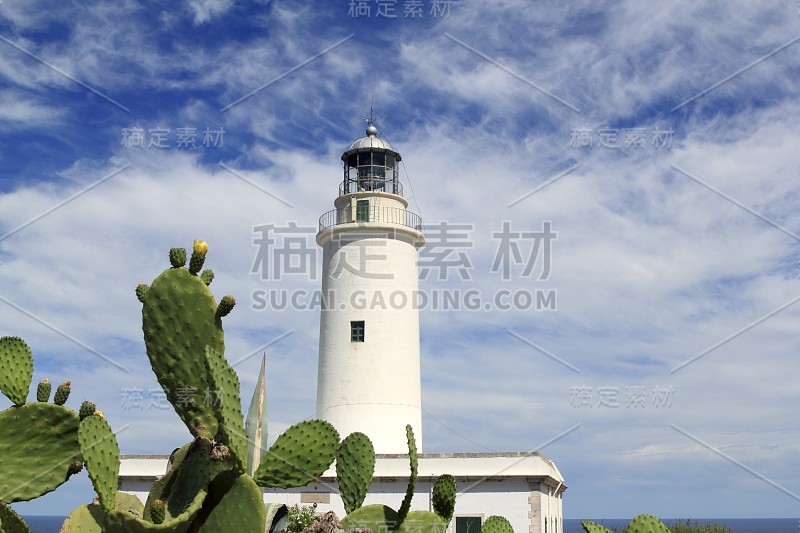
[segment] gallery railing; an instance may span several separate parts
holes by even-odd
[[[405,209],[385,206],[367,206],[370,208],[348,208],[333,210],[322,215],[319,220],[319,231],[336,225],[357,222],[377,222],[401,225],[412,228],[418,231],[422,231],[422,218],[417,214]]]

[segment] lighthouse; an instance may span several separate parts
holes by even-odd
[[[424,241],[421,217],[409,210],[398,175],[400,155],[388,141],[378,135],[378,130],[370,117],[365,137],[358,140],[342,155],[343,175],[333,209],[320,217],[316,242],[323,250],[322,288],[325,304],[321,309],[316,417],[332,423],[343,437],[359,430],[370,437],[378,454],[408,453],[405,425],[412,425],[418,448],[422,447],[419,313],[417,305],[418,287],[417,254]]]
[[[420,341],[418,299],[418,250],[424,243],[422,219],[409,210],[397,172],[401,157],[370,120],[365,135],[342,154],[343,172],[333,210],[321,215],[316,239],[323,252],[323,261],[316,416],[335,425],[342,439],[356,431],[368,434],[377,453],[367,502],[395,507],[405,498],[408,484],[417,483],[411,510],[432,510],[434,479],[447,472],[456,478],[460,486],[450,532],[479,531],[484,518],[497,513],[506,517],[516,532],[563,533],[564,479],[554,462],[537,452],[422,453]],[[264,502],[281,506],[314,505],[318,514],[333,510],[340,518],[347,514],[334,464],[321,476],[304,487],[262,489]],[[122,455],[118,487],[146,501],[153,482],[164,474],[168,456]],[[413,476],[410,471],[405,426],[410,423],[414,431],[418,450],[418,466]],[[278,528],[282,508],[269,528]],[[549,442],[573,432],[574,426]]]

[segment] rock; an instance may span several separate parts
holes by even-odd
[[[336,515],[333,511],[327,511],[320,520],[314,523],[310,526],[304,529],[302,533],[345,533]]]

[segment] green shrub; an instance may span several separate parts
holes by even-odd
[[[703,524],[697,521],[693,521],[688,519],[680,519],[673,525],[667,526],[672,533],[732,533],[732,531],[729,527],[718,524],[707,523]]]
[[[320,520],[320,516],[315,514],[315,508],[312,506],[301,506],[296,504],[288,509],[288,525],[287,529],[288,533],[300,533],[307,527]]]

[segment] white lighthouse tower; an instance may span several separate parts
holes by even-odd
[[[333,424],[343,437],[355,431],[366,433],[372,441],[377,453],[407,453],[406,423],[413,427],[418,447],[422,446],[419,314],[416,302],[418,287],[417,250],[424,242],[421,217],[407,209],[409,203],[403,196],[398,174],[400,155],[389,142],[379,136],[371,117],[364,138],[356,141],[342,156],[344,175],[333,210],[321,216],[316,241],[323,250],[322,290],[326,301],[320,321],[317,417]]]

